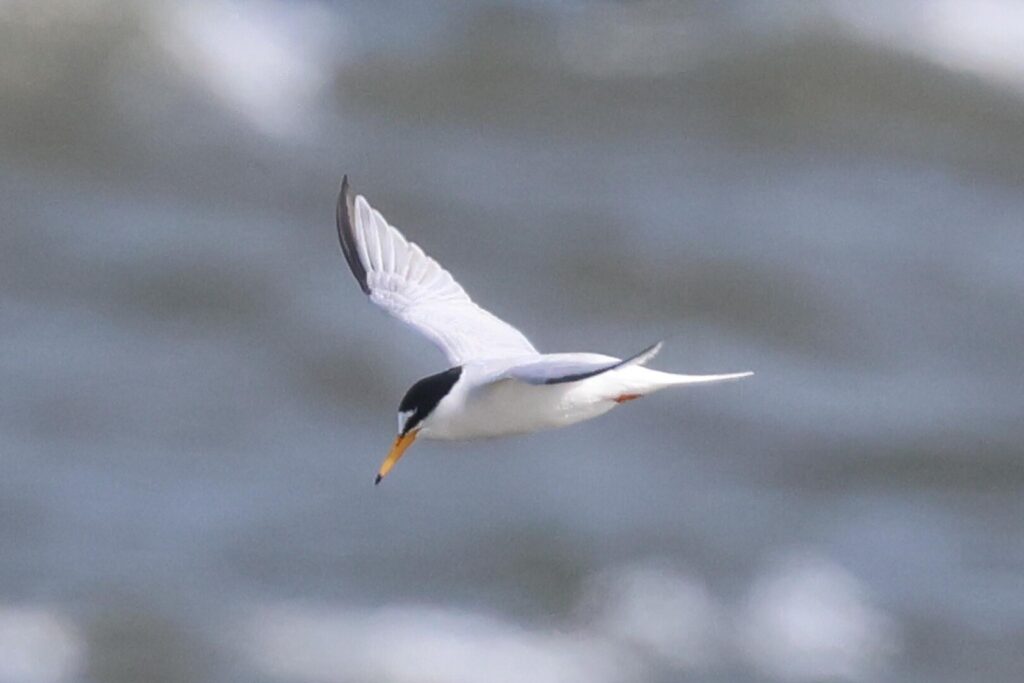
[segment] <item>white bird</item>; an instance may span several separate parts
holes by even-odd
[[[565,426],[602,415],[616,406],[668,387],[736,379],[754,374],[750,372],[709,375],[687,375],[662,372],[643,367],[661,348],[660,342],[626,359],[592,353],[541,354],[519,330],[475,304],[449,273],[391,225],[360,195],[352,195],[345,175],[337,204],[337,226],[343,253],[363,292],[376,304],[435,343],[447,357],[451,368],[419,380],[407,391],[398,408],[398,436],[374,479],[378,485],[418,436],[427,439],[462,440],[530,432]]]

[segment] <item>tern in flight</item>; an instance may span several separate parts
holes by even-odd
[[[416,439],[463,440],[531,432],[565,426],[604,414],[616,406],[669,387],[745,378],[752,372],[709,375],[672,374],[643,367],[660,350],[661,342],[625,359],[594,353],[540,353],[519,330],[474,303],[450,273],[392,226],[360,195],[353,195],[345,175],[338,200],[336,219],[342,251],[362,291],[378,306],[427,337],[446,355],[451,368],[416,381],[401,400],[398,411],[398,436],[379,469],[374,483],[379,484]]]

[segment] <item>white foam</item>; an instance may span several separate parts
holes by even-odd
[[[322,92],[330,81],[331,68],[343,53],[347,40],[344,24],[322,3],[267,0],[244,2],[229,0],[193,1],[155,4],[151,27],[157,39],[183,71],[219,103],[267,135],[282,137],[301,135]]]
[[[894,623],[879,610],[870,605],[866,590],[850,573],[834,563],[812,554],[796,554],[777,561],[753,584],[745,608],[738,613],[737,627],[740,650],[760,672],[785,681],[847,680],[852,681],[872,680],[895,650],[897,643]]]
[[[661,563],[649,563],[618,568],[602,573],[589,582],[584,596],[585,610],[591,614],[590,627],[621,643],[638,648],[643,655],[671,668],[684,671],[709,669],[720,657],[722,640],[725,634],[726,617],[722,608],[715,600],[701,581]]]
[[[803,682],[831,679],[854,681],[869,680],[882,670],[896,650],[896,629],[890,618],[872,606],[864,586],[843,568],[814,554],[795,554],[770,565],[753,583],[747,601],[731,610],[713,597],[702,581],[658,561],[611,569],[587,580],[577,617],[556,628],[521,624],[494,616],[436,606],[394,606],[373,610],[310,607],[298,604],[269,605],[253,611],[234,632],[243,632],[242,650],[255,669],[273,677],[313,683],[343,679],[395,681],[567,682],[608,683],[642,680],[666,671],[682,673],[727,672],[746,667],[775,680]]]
[[[58,683],[72,679],[79,673],[83,661],[84,645],[76,629],[69,619],[53,611],[38,607],[16,606],[0,606],[0,683]]]
[[[293,604],[261,609],[247,622],[245,648],[261,671],[279,677],[315,683],[343,679],[392,681],[396,683],[435,680],[451,683],[489,681],[496,683],[598,683],[626,680],[638,672],[626,656],[622,662],[601,640],[580,634],[522,628],[508,622],[478,614],[430,607],[399,607],[367,612],[310,610]]]
[[[1024,4],[1016,0],[914,0],[896,5],[890,2],[864,2],[860,0],[833,0],[831,4],[837,19],[857,36],[870,42],[883,44],[893,49],[912,53],[922,58],[954,70],[968,72],[1024,92]]]

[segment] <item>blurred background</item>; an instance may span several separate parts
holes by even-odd
[[[0,682],[603,682],[624,681],[1020,681],[1024,670],[1024,306],[1024,6],[1015,0],[587,2],[436,2],[4,0],[0,14]],[[418,445],[380,488],[371,481],[394,435],[397,403],[413,380],[446,367],[441,355],[364,300],[335,242],[334,201],[343,172],[398,227],[448,267],[478,301],[519,327],[542,349],[630,354],[661,338],[669,341],[654,367],[685,372],[757,371],[745,382],[661,394],[576,428],[503,441]]]

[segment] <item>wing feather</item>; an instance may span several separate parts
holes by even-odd
[[[629,365],[644,365],[660,351],[663,342],[659,342],[638,353],[623,360],[595,354],[550,354],[538,360],[518,365],[510,369],[507,374],[510,378],[534,385],[544,385],[565,383],[579,381]]]
[[[453,366],[477,359],[536,355],[537,351],[520,331],[474,303],[452,276],[415,244],[410,242],[361,196],[351,195],[346,176],[343,180],[337,208],[337,226],[343,254],[361,288],[373,302],[398,319],[412,326],[441,348]]]

